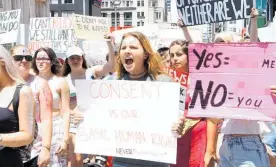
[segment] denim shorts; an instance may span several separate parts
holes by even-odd
[[[264,144],[265,144],[269,147],[270,147],[271,150],[274,155],[276,155],[276,134],[274,133],[270,133],[268,134],[267,134],[263,136],[263,140]]]
[[[223,141],[219,151],[220,159],[218,166],[219,167],[269,167],[269,160],[266,149],[259,136],[258,135],[254,136],[238,136],[225,135],[223,139]]]
[[[274,130],[270,133],[266,133],[268,134],[263,135],[263,140],[264,144],[265,144],[269,147],[270,147],[271,150],[274,155],[276,155],[276,135],[275,130],[276,132],[276,128],[275,124],[270,124],[270,127]]]

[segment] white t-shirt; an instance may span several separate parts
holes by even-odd
[[[245,120],[229,119],[225,119],[221,127],[221,133],[224,134],[256,134],[260,134],[262,133],[261,126],[259,121]]]

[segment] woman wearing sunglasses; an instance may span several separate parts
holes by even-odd
[[[20,152],[17,148],[31,143],[33,139],[34,111],[35,107],[34,100],[31,89],[23,84],[24,82],[22,78],[19,75],[16,69],[13,61],[10,55],[6,49],[0,45],[0,77],[1,75],[0,84],[0,167],[22,167],[23,165],[21,157]]]
[[[47,166],[50,160],[50,150],[52,131],[52,113],[51,109],[52,103],[52,95],[47,81],[41,77],[30,74],[31,64],[33,58],[28,49],[22,45],[18,45],[11,48],[10,52],[16,66],[15,66],[18,70],[20,75],[25,81],[32,89],[36,103],[36,120],[35,139],[32,144],[20,149],[22,159],[25,167],[36,166],[42,167],[43,166]]]

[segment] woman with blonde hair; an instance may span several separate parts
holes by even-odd
[[[159,55],[155,54],[151,47],[149,40],[147,39],[145,35],[139,32],[130,32],[123,35],[121,44],[119,48],[118,55],[117,66],[115,71],[116,75],[112,80],[118,80],[141,81],[151,81],[168,82],[172,82],[172,80],[169,76],[165,74],[162,68],[163,66],[161,57]],[[167,164],[156,162],[132,159],[114,157],[113,162],[114,167],[145,167],[149,166],[162,167],[168,167],[169,165]]]
[[[50,167],[63,167],[67,166],[67,152],[69,140],[69,128],[70,118],[69,95],[69,87],[67,81],[63,78],[58,76],[61,68],[60,64],[54,51],[50,48],[45,47],[39,49],[35,52],[32,64],[33,70],[38,76],[48,81],[49,86],[51,90],[53,101],[52,106],[52,125],[53,128],[52,133],[52,138],[50,152]]]
[[[154,52],[151,46],[149,41],[143,33],[137,32],[131,32],[124,34],[122,40],[118,53],[117,63],[114,75],[108,77],[107,80],[118,80],[139,81],[147,81],[172,82],[172,80],[164,71],[161,57]],[[168,167],[169,165],[164,163],[133,159],[113,157],[113,167],[147,167],[151,166],[158,167]],[[84,117],[79,117],[74,121],[78,122],[81,121]]]
[[[31,67],[31,63],[33,58],[28,49],[23,45],[16,45],[10,49],[10,53],[13,58],[16,67],[19,72],[20,76],[23,78],[27,85],[31,87],[36,103],[36,126],[34,138],[34,142],[30,145],[29,145],[24,148],[20,149],[21,153],[21,157],[24,163],[24,167],[35,166],[45,166],[49,164],[50,158],[50,151],[52,132],[52,95],[47,81],[41,77],[30,74]]]
[[[35,105],[33,95],[31,89],[23,84],[24,82],[18,73],[13,62],[12,58],[8,52],[4,47],[0,45],[0,74],[1,78],[0,83],[0,147],[0,166],[7,167],[23,167],[23,164],[19,150],[15,148],[30,144],[33,140],[34,122],[34,113]]]

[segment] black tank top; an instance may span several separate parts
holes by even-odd
[[[10,103],[6,108],[0,108],[0,133],[4,133],[2,134],[9,133],[18,132],[19,130],[18,111],[19,101],[20,89],[24,86],[22,85],[18,85],[13,96],[13,98]],[[0,151],[0,167],[23,167],[22,159],[21,158],[20,153],[17,149],[6,147],[2,147]],[[9,108],[12,103],[13,107],[13,111],[9,109]]]
[[[19,130],[18,110],[19,102],[19,97],[20,89],[24,86],[22,85],[18,85],[14,93],[12,101],[9,104],[6,108],[4,108],[0,107],[0,133],[4,133],[2,134],[9,133],[18,132]],[[9,108],[12,103],[13,107],[13,111],[9,109]]]

